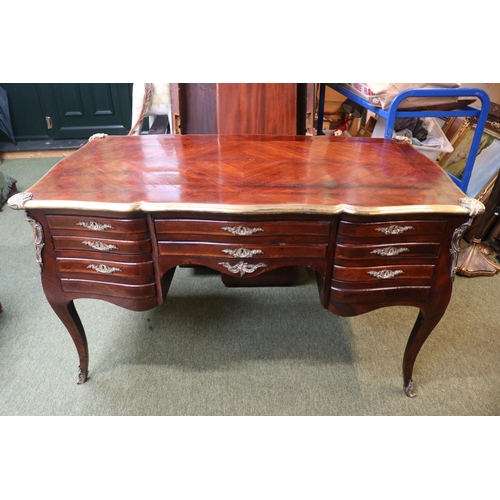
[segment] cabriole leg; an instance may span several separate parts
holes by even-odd
[[[404,353],[403,366],[404,390],[407,396],[411,398],[416,397],[412,377],[412,373],[415,361],[422,346],[430,334],[443,316],[447,306],[443,307],[429,307],[421,308],[418,316],[410,336]]]
[[[70,334],[76,347],[80,362],[79,367],[78,384],[82,384],[88,379],[88,373],[89,357],[87,340],[83,326],[72,300],[65,303],[49,303]]]

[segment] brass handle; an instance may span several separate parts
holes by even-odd
[[[122,272],[122,269],[116,267],[112,267],[108,266],[105,264],[101,264],[97,265],[95,264],[91,264],[87,266],[88,269],[92,269],[99,273],[106,274],[112,274],[118,272]]]
[[[375,228],[375,231],[381,232],[386,235],[399,235],[409,230],[414,230],[414,226],[408,226],[390,225],[392,226]]]
[[[223,229],[221,230],[227,231],[234,235],[241,236],[248,236],[253,234],[257,232],[262,232],[265,230],[259,227],[253,228],[242,226],[225,226],[220,228]]]
[[[251,249],[253,250],[243,248],[239,248],[237,249],[223,249],[222,252],[232,256],[232,257],[243,258],[247,258],[252,257],[259,254],[264,254],[263,250],[257,249]]]
[[[398,275],[405,274],[403,270],[390,270],[384,269],[386,270],[376,271],[369,271],[366,273],[378,279],[389,279],[394,277]]]
[[[117,246],[112,244],[108,244],[98,241],[83,241],[82,244],[85,245],[89,246],[95,250],[107,252],[108,251],[114,250],[118,250]]]
[[[46,123],[47,129],[51,129],[53,128],[53,124],[50,116],[46,116],[45,119],[46,119]]]
[[[99,223],[95,221],[94,221],[87,222],[79,222],[75,225],[84,227],[87,229],[95,231],[103,231],[107,229],[114,229],[113,225]]]
[[[241,261],[239,263],[233,266],[228,262],[220,262],[219,265],[221,265],[228,269],[231,273],[236,274],[240,274],[240,276],[249,273],[249,274],[255,272],[259,268],[267,267],[267,265],[263,263],[251,264]]]
[[[411,251],[409,250],[411,249],[404,247],[385,247],[383,248],[375,249],[370,252],[370,254],[374,254],[384,256],[396,256],[402,253]]]

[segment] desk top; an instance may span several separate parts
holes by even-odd
[[[94,139],[70,156],[60,161],[38,182],[26,192],[22,208],[55,208],[126,212],[193,211],[224,213],[336,213],[345,212],[357,214],[426,213],[432,212],[467,213],[459,200],[465,196],[442,169],[411,146],[394,140],[321,136],[249,136],[181,135],[152,135],[148,136],[109,136]]]

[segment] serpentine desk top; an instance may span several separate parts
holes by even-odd
[[[109,136],[95,139],[54,166],[52,170],[30,189],[33,198],[25,202],[25,208],[54,208],[108,210],[123,212],[141,210],[146,212],[185,210],[225,213],[252,212],[278,213],[283,212],[378,214],[388,213],[467,212],[458,202],[464,195],[440,168],[408,144],[386,139],[376,139],[317,136],[266,136],[153,135],[149,136]]]

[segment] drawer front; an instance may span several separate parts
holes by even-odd
[[[64,230],[62,234],[71,234],[75,231],[84,233],[89,236],[98,234],[102,236],[104,234],[113,234],[120,235],[117,239],[137,239],[129,237],[130,235],[139,234],[148,234],[148,228],[146,219],[142,218],[134,219],[119,219],[99,217],[71,216],[66,216],[48,215],[47,219],[49,227],[54,230]]]
[[[302,236],[313,236],[319,238],[318,242],[327,243],[330,227],[330,222],[314,221],[305,222],[291,221],[276,221],[246,222],[203,220],[194,220],[190,219],[178,220],[156,219],[155,225],[159,240],[186,240],[188,235],[197,235],[199,240],[210,241],[214,238],[236,239],[244,237],[258,238],[271,237]]]
[[[201,256],[227,258],[262,259],[263,258],[288,258],[293,257],[316,258],[324,258],[326,255],[326,245],[296,245],[292,244],[272,245],[236,245],[232,243],[221,243],[215,242],[211,243],[181,242],[162,241],[158,243],[160,255],[193,256]]]
[[[430,292],[430,287],[426,286],[409,286],[407,287],[368,289],[346,289],[334,287],[331,288],[330,297],[331,304],[351,304],[374,303],[379,304],[392,302],[396,303],[404,301],[426,301]]]
[[[415,279],[423,279],[430,280],[434,273],[434,265],[395,265],[381,266],[359,267],[344,267],[335,265],[333,272],[333,279],[338,281],[355,282],[364,282],[392,284],[402,280]]]
[[[361,223],[345,221],[341,221],[339,225],[339,236],[358,238],[391,238],[395,239],[400,238],[405,241],[411,241],[414,236],[430,236],[429,241],[439,241],[443,234],[447,224],[447,221],[411,221],[401,221]]]
[[[371,245],[341,243],[337,244],[335,255],[336,259],[349,260],[370,260],[385,261],[424,257],[435,258],[439,255],[440,243],[413,243],[402,243]]]
[[[149,239],[135,241],[121,240],[105,238],[96,238],[95,235],[89,235],[89,237],[83,236],[54,236],[53,239],[55,250],[97,251],[103,253],[130,255],[148,253],[152,253],[151,242]]]
[[[61,277],[70,276],[74,274],[100,277],[124,279],[129,278],[146,278],[154,280],[154,267],[152,261],[135,263],[92,259],[62,258],[57,258],[56,260],[59,271]]]
[[[99,282],[82,279],[72,279],[62,278],[61,283],[62,287],[65,292],[87,295],[101,295],[105,297],[115,297],[135,299],[141,299],[152,298],[156,296],[156,288],[154,283],[136,285],[132,284],[124,284],[108,282]]]

